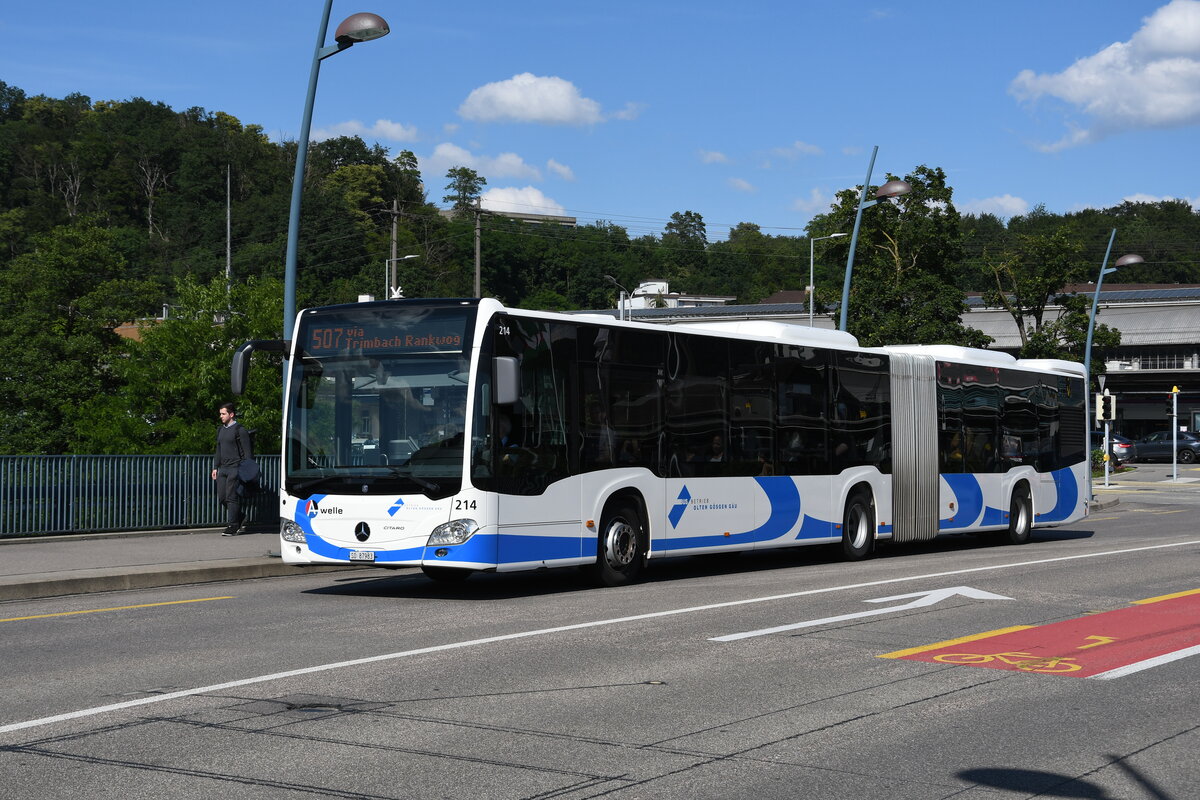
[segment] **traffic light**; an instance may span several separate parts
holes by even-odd
[[[1172,391],[1166,395],[1166,407],[1165,407],[1167,416],[1174,416],[1176,412],[1176,406],[1175,399],[1180,390],[1177,386],[1173,386]]]
[[[1104,420],[1109,422],[1116,421],[1116,395],[1107,394],[1102,396],[1102,406],[1104,409]]]
[[[1096,398],[1095,413],[1096,423],[1108,422],[1116,421],[1116,395],[1097,393]]]

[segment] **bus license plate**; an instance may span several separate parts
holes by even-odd
[[[349,556],[349,561],[360,561],[373,562],[375,559],[375,551],[350,551]]]

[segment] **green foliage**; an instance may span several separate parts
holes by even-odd
[[[164,321],[147,320],[140,329],[140,341],[127,341],[108,365],[118,382],[112,394],[94,396],[83,402],[76,417],[76,451],[95,453],[203,453],[213,448],[217,406],[230,399],[238,403],[240,422],[257,431],[257,446],[261,452],[277,451],[281,418],[281,359],[264,354],[255,355],[247,390],[241,399],[230,395],[230,362],[235,349],[249,339],[274,338],[282,312],[282,285],[275,279],[252,279],[237,284],[228,296],[222,277],[201,285],[191,278],[180,279],[176,287],[178,301]]]
[[[198,107],[178,111],[147,98],[95,101],[83,95],[32,96],[0,80],[0,346],[6,347],[6,369],[0,385],[0,452],[208,452],[215,406],[226,399],[230,352],[244,339],[281,336],[281,286],[296,142],[272,143],[259,126]],[[1184,202],[1126,203],[1112,209],[1053,214],[1041,207],[1005,222],[991,215],[959,217],[946,174],[923,165],[907,176],[915,192],[865,210],[856,254],[849,326],[865,345],[913,342],[983,345],[986,339],[960,323],[965,291],[990,291],[989,299],[1010,304],[1028,335],[1022,355],[1081,359],[1088,315],[1080,300],[1060,296],[1070,283],[1092,279],[1111,228],[1119,228],[1117,253],[1138,252],[1147,263],[1121,269],[1119,282],[1200,281],[1193,245],[1200,237],[1200,216]],[[630,290],[646,279],[668,279],[674,291],[732,296],[744,304],[808,284],[809,238],[769,234],[751,221],[735,226],[725,241],[712,242],[700,212],[673,212],[660,234],[631,237],[626,228],[603,221],[572,227],[481,215],[483,292],[513,306],[559,309],[615,308],[618,291],[606,275]],[[474,218],[445,219],[427,200],[416,156],[351,136],[311,143],[305,178],[298,258],[298,301],[301,306],[351,302],[360,294],[382,294],[394,223],[397,254],[420,257],[398,263],[399,281],[407,297],[464,297],[474,290]],[[269,449],[279,433],[279,369],[259,353],[241,419],[260,431],[259,446]],[[849,245],[849,236],[820,242],[814,252],[817,312],[837,307]],[[850,232],[859,193],[849,189],[808,226],[811,237]],[[460,211],[471,211],[488,179],[468,167],[450,169],[445,200]],[[141,342],[126,342],[113,331],[120,324],[157,316],[164,305],[172,307],[165,322],[143,326]],[[1093,365],[1102,370],[1103,352],[1119,343],[1119,332],[1096,325]],[[1063,318],[1047,323],[1046,306],[1066,303]],[[231,296],[225,297],[227,208]]]
[[[904,178],[913,186],[910,194],[865,209],[862,218],[850,287],[847,329],[864,345],[873,346],[900,343],[929,344],[942,343],[981,347],[991,339],[961,324],[960,317],[966,309],[961,283],[962,256],[960,220],[943,170],[921,166]],[[812,236],[852,231],[860,190],[845,190],[839,193],[832,212],[815,217],[808,228]],[[850,237],[834,240],[827,252],[830,259],[838,252],[845,264]]]
[[[162,296],[156,284],[124,278],[127,266],[111,232],[85,221],[34,237],[32,250],[12,260],[0,277],[0,348],[6,359],[5,379],[0,382],[0,405],[8,412],[0,418],[0,453],[60,454],[72,450],[73,414],[90,398],[111,392],[118,382],[106,367],[111,355],[119,350],[120,341],[112,329]]]
[[[477,199],[481,196],[482,187],[487,184],[486,178],[480,175],[472,169],[462,166],[450,168],[445,175],[451,180],[446,187],[447,193],[443,198],[443,202],[450,203],[453,210],[459,214],[467,212],[475,208]]]

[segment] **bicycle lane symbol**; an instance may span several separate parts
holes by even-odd
[[[1040,626],[1018,626],[883,654],[879,657],[1076,677],[1114,677],[1181,657],[1197,654],[1200,643],[1200,589],[1135,602],[1131,607]]]

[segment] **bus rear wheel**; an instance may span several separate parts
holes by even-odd
[[[846,560],[855,561],[867,558],[873,550],[875,526],[874,504],[870,493],[860,490],[851,495],[846,505],[843,519],[842,538],[842,553]]]
[[[645,558],[645,528],[636,504],[627,501],[607,508],[602,516],[598,541],[597,561],[593,569],[593,576],[600,585],[607,586],[623,585],[634,581],[641,572]]]
[[[1014,490],[1010,501],[1009,526],[1005,536],[1006,541],[1010,544],[1024,544],[1030,540],[1032,525],[1032,504],[1028,486],[1024,483],[1020,483]]]

